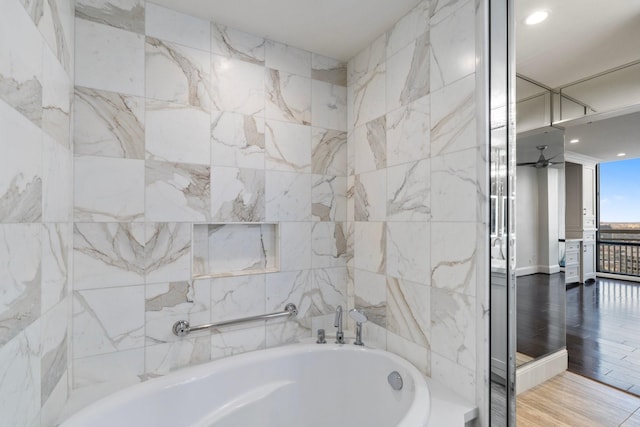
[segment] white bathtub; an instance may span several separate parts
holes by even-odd
[[[206,427],[333,427],[341,426],[394,427],[427,427],[430,410],[430,394],[424,377],[413,365],[398,356],[384,351],[350,345],[323,344],[297,344],[272,349],[248,353],[180,370],[118,392],[87,407],[64,422],[60,427]],[[400,391],[393,390],[386,378],[394,370],[402,376],[404,384]]]

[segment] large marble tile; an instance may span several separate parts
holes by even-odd
[[[347,87],[347,64],[341,61],[331,58],[313,53],[312,54],[312,64],[311,75],[312,79],[340,86]]]
[[[384,114],[385,110],[386,91],[385,87],[386,61],[385,49],[386,35],[382,35],[348,62],[348,97],[349,101],[348,122],[349,129],[359,126]]]
[[[387,235],[385,223],[381,222],[356,222],[354,233],[354,265],[356,269],[360,269],[376,273],[385,274],[387,267],[387,261],[386,257],[387,245]]]
[[[40,426],[53,426],[57,424],[63,415],[62,414],[69,399],[70,390],[69,389],[69,384],[70,370],[65,371],[55,387],[51,392],[46,402],[42,402],[42,407],[40,415]]]
[[[416,5],[413,9],[399,20],[387,33],[386,54],[390,57],[414,41],[420,36],[429,30],[430,18],[430,10],[431,0],[423,0]]]
[[[457,10],[465,6],[465,4],[469,2],[469,0],[432,0],[430,3],[430,24],[437,24],[449,16]]]
[[[71,128],[71,110],[73,91],[73,81],[51,52],[47,48],[43,52],[42,108],[42,128],[47,134],[64,147],[70,148]]]
[[[261,37],[246,33],[220,24],[212,23],[211,30],[211,51],[215,54],[248,62],[260,65],[264,65],[265,57],[265,39]]]
[[[58,305],[43,316],[41,322],[41,402],[45,403],[53,392],[59,382],[66,372],[69,364],[68,343],[69,330],[68,321],[70,310],[69,300]]]
[[[430,240],[430,230],[429,223],[425,222],[388,222],[386,227],[387,231],[387,253],[387,275],[396,278],[404,279],[423,284],[429,284],[430,278],[429,258]]]
[[[265,324],[244,329],[225,331],[225,334],[213,334],[211,337],[211,358],[212,360],[252,351],[263,349],[266,347],[266,335]]]
[[[75,157],[74,164],[74,213],[76,221],[140,221],[144,219],[144,161],[140,160],[93,157]]]
[[[472,296],[476,294],[477,246],[476,223],[451,223],[433,222],[431,226],[431,246],[439,249],[431,252],[431,285],[436,288],[445,289]]]
[[[312,117],[311,121],[313,126],[342,131],[347,131],[347,91],[346,87],[332,84],[316,80],[312,80]]]
[[[345,227],[346,223],[326,222],[319,222],[313,224],[311,240],[312,254],[312,268],[342,267],[346,267],[347,261],[347,245]]]
[[[150,3],[146,3],[145,17],[146,35],[149,36],[205,51],[210,51],[210,23],[209,21],[191,16]]]
[[[82,19],[75,19],[76,30],[75,47],[76,58],[75,77],[75,85],[92,88],[139,96],[144,96],[144,36]]]
[[[143,98],[132,96],[80,87],[75,87],[74,114],[74,154],[136,159],[144,159],[145,151],[145,104]]]
[[[341,176],[347,176],[347,133],[339,131],[331,130],[320,128],[312,128],[312,155],[311,171],[315,174]]]
[[[175,322],[182,320],[187,320],[193,325],[209,323],[210,318],[211,296],[210,285],[208,281],[179,281],[145,285],[145,305],[144,309],[145,317],[145,341],[147,347],[159,344],[174,343],[184,340],[174,335],[172,327]],[[189,341],[193,343],[193,339],[206,338],[209,334],[205,332],[194,334],[183,341]],[[209,350],[209,342],[207,341],[205,347]],[[169,350],[171,353],[178,350],[174,348]]]
[[[386,213],[388,221],[428,221],[431,216],[430,189],[430,160],[426,159],[415,162],[409,163],[387,168],[387,202]]]
[[[71,273],[71,262],[73,243],[73,228],[71,223],[60,223],[54,224],[50,223],[42,225],[42,256],[41,273],[42,277],[41,298],[41,314],[45,313],[65,299],[70,291]]]
[[[385,328],[387,324],[387,302],[386,279],[384,275],[356,268],[354,274],[354,288],[355,296],[354,303],[355,308],[362,310],[365,314],[370,322],[381,327]]]
[[[288,171],[302,173],[311,171],[311,127],[297,124],[289,123],[273,120],[267,120],[265,127],[265,141],[266,149],[265,168],[269,170]]]
[[[146,219],[152,221],[168,221],[172,222],[185,221],[207,221],[210,216],[210,166],[181,163],[171,163],[146,160],[145,182],[146,188],[145,195],[146,211]]]
[[[42,109],[43,45],[42,38],[20,4],[16,1],[8,1],[3,4],[3,9],[0,15],[0,73],[0,99],[15,109],[38,126],[42,123]],[[21,37],[16,37],[17,33]]]
[[[140,284],[144,283],[146,253],[144,249],[145,239],[145,225],[141,223],[75,223],[74,230],[74,253],[73,276],[74,290],[78,290]]]
[[[191,278],[191,264],[192,228],[190,223],[154,223],[146,222],[145,227],[145,283],[153,283],[171,281],[187,280]]]
[[[355,173],[360,173],[385,168],[387,164],[386,116],[382,116],[377,119],[368,122],[363,126],[357,127],[352,134],[354,144],[355,156]]]
[[[216,322],[245,317],[260,315],[265,313],[266,295],[265,274],[211,279],[211,321]],[[240,329],[253,328],[261,324],[256,322],[221,328],[217,328],[213,333],[224,335],[227,331]]]
[[[293,332],[288,338],[292,339],[310,335],[311,318],[316,316],[334,313],[337,305],[346,304],[346,282],[339,273],[347,269],[337,269],[337,275],[322,274],[319,278],[315,278],[315,271],[284,272],[267,275],[266,311],[269,312],[282,310],[287,303],[295,303],[298,309],[298,316],[294,319],[286,319],[281,322],[275,321],[267,327],[267,337],[269,346],[269,334],[276,330],[278,323],[285,326],[285,333],[287,327],[294,327],[288,331]]]
[[[387,322],[386,326],[388,330],[424,348],[429,348],[430,344],[431,318],[430,313],[431,306],[430,301],[430,288],[425,285],[398,278],[388,277],[386,281]]]
[[[405,106],[391,112],[386,115],[386,146],[387,164],[391,166],[427,158],[431,155],[430,142],[430,96],[425,96]]]
[[[37,322],[25,331],[21,333],[8,343],[0,346],[0,378],[2,378],[2,387],[0,387],[0,413],[2,413],[2,426],[24,426],[31,425],[39,414],[41,403],[41,391],[40,384],[41,378],[40,355],[40,322]]]
[[[265,124],[264,119],[235,113],[213,111],[211,117],[211,146],[212,154],[211,165],[216,166],[226,166],[244,168],[263,169],[265,165]]]
[[[350,86],[356,83],[357,81],[370,78],[375,74],[380,65],[384,63],[386,59],[386,53],[385,49],[386,39],[386,35],[381,35],[368,46],[351,59],[348,64],[347,76],[348,78],[348,85]]]
[[[264,221],[265,217],[265,171],[258,169],[247,169],[223,167],[211,167],[211,217],[214,222],[255,222]]]
[[[63,222],[72,221],[73,217],[73,157],[70,150],[62,146],[52,139],[47,135],[43,135],[42,170],[43,175],[42,186],[42,220],[48,222]]]
[[[125,387],[141,382],[144,378],[145,348],[134,349],[80,358],[74,358],[73,363],[71,386],[75,389],[79,389],[92,386],[99,386],[107,390],[118,391]]]
[[[476,220],[476,216],[481,202],[479,186],[476,170],[476,160],[477,150],[471,149],[446,155],[433,157],[431,161],[431,192],[432,220],[437,221],[459,221],[472,222]]]
[[[118,28],[137,33],[144,34],[145,30],[145,0],[76,0],[75,14],[78,18],[108,25]]]
[[[212,59],[212,96],[213,108],[219,111],[235,112],[250,115],[259,115],[264,114],[265,102],[265,72],[262,66],[240,60],[232,59],[213,54]]]
[[[430,61],[431,69],[430,83],[432,92],[474,72],[476,63],[475,40],[475,2],[465,0],[464,5],[439,22],[432,24],[430,29],[431,55]]]
[[[450,389],[470,402],[474,401],[476,397],[475,391],[476,387],[476,375],[475,370],[466,368],[442,356],[436,352],[431,352],[431,378],[447,385]]]
[[[145,377],[149,379],[168,374],[174,371],[185,367],[208,362],[211,357],[211,340],[210,336],[196,338],[184,339],[170,343],[166,343],[147,346],[145,349]]]
[[[311,175],[287,172],[271,171],[266,171],[266,178],[265,198],[266,208],[266,221],[311,221]]]
[[[211,108],[210,91],[210,52],[186,47],[151,37],[146,37],[145,50],[145,91],[146,97],[189,105],[208,112]]]
[[[70,0],[49,1],[39,0],[26,3],[25,8],[35,23],[50,51],[56,56],[57,60],[70,75],[73,71],[74,53],[73,49],[74,29],[74,1]]]
[[[431,371],[431,366],[430,353],[428,349],[412,341],[391,332],[388,332],[386,338],[386,347],[387,351],[397,354],[410,362],[424,374],[429,375]]]
[[[429,31],[419,37],[412,43],[388,59],[386,73],[386,102],[387,112],[391,111],[408,104],[430,93],[430,77],[429,58],[430,46]]]
[[[431,288],[431,335],[432,350],[461,366],[471,370],[475,370],[476,344],[476,337],[475,332],[476,328],[474,311],[475,299],[471,297],[444,289]]]
[[[476,145],[475,132],[476,123],[475,118],[475,75],[471,75],[432,93],[431,98],[431,148],[432,156],[458,151],[474,147]]]
[[[0,271],[0,283],[2,283],[2,291],[0,295],[0,344],[4,345],[40,317],[41,309],[41,269],[42,247],[41,224],[1,224],[0,229],[0,263],[3,267]]]
[[[347,303],[348,273],[346,266],[336,268],[315,268],[311,271],[313,287],[321,294],[325,304],[328,304],[328,310],[323,309],[321,315],[314,315],[314,318],[322,317],[331,318],[333,322],[336,309],[339,304],[343,307],[344,324],[346,324],[346,312],[349,307]]]
[[[386,218],[387,203],[386,198],[387,176],[387,169],[365,173],[355,176],[353,188],[354,209],[355,221],[384,221]]]
[[[311,238],[312,222],[280,222],[280,271],[306,270],[311,268],[311,246],[309,243]]]
[[[310,125],[312,117],[311,111],[312,107],[312,101],[311,80],[308,78],[277,70],[267,69],[265,79],[266,86],[265,91],[266,104],[265,115],[267,119],[274,119],[306,125]]]
[[[347,217],[347,200],[346,196],[347,184],[347,179],[343,177],[316,175],[312,175],[312,212],[313,220],[318,221],[346,221]]]
[[[148,159],[173,162],[206,165],[210,164],[211,143],[210,114],[198,107],[161,101],[147,100],[145,122],[146,126],[145,135],[145,146]]]
[[[144,285],[79,291],[74,291],[73,306],[73,353],[76,358],[108,353],[143,347],[145,339]]]
[[[3,154],[0,158],[0,222],[9,223],[39,221],[42,217],[42,138],[41,131],[25,117],[5,103],[0,100],[0,150]]]
[[[266,46],[266,50],[265,54],[266,58],[265,64],[268,68],[277,70],[284,71],[306,77],[311,77],[311,53],[297,48],[273,41],[267,39]]]

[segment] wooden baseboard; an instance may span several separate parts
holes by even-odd
[[[567,370],[568,364],[568,353],[565,348],[556,352],[525,364],[516,370],[516,395],[528,390],[538,385]]]

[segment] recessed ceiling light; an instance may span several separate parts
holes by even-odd
[[[571,139],[570,142],[572,144],[578,143],[579,141],[579,139]]]
[[[626,153],[622,152],[620,153],[618,153],[617,156],[620,157],[626,156]]]
[[[526,17],[525,21],[524,21],[526,25],[535,25],[540,23],[544,21],[548,18],[549,14],[549,10],[540,10],[532,13]]]

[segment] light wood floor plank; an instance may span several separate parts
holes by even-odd
[[[640,398],[631,395],[572,373],[566,372],[522,394],[517,397],[517,427],[542,426],[573,427],[616,427],[624,425],[624,427],[640,427]]]

